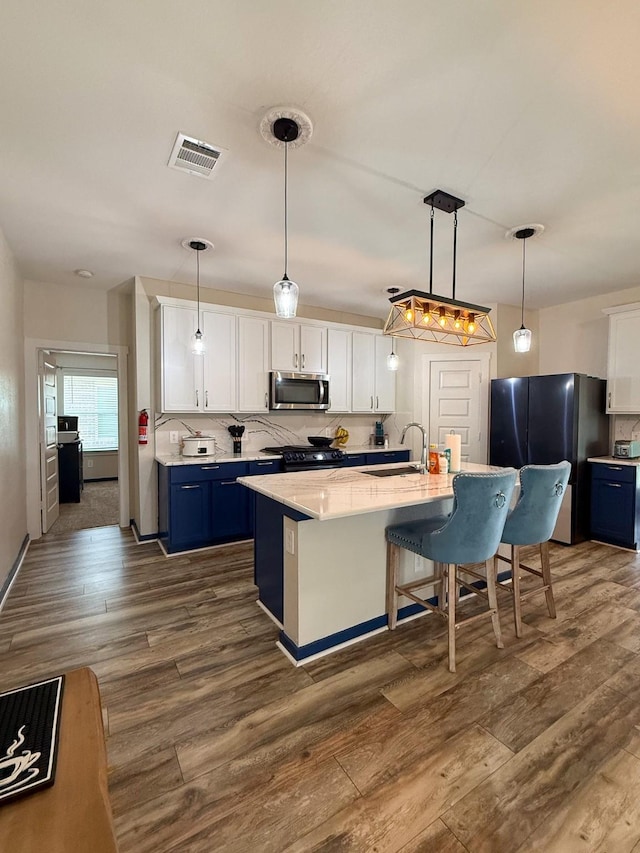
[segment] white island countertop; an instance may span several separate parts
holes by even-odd
[[[359,515],[401,507],[421,504],[453,497],[452,481],[455,474],[440,475],[412,473],[395,476],[377,477],[367,473],[381,469],[406,468],[408,463],[393,463],[384,465],[240,477],[236,481],[263,495],[320,521]],[[462,470],[469,472],[486,472],[504,470],[497,467],[466,462]]]

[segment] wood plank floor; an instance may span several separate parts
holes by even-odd
[[[122,853],[341,851],[425,853],[640,851],[640,559],[634,554],[588,542],[572,548],[551,546],[558,619],[548,619],[542,595],[526,602],[524,638],[514,638],[509,596],[500,597],[505,649],[493,646],[490,620],[475,622],[459,634],[458,673],[447,672],[444,624],[432,617],[420,619],[296,670],[274,646],[277,630],[255,603],[251,547],[240,544],[166,560],[155,543],[137,545],[128,530],[102,528],[46,537],[32,544],[0,618],[0,690],[80,666],[90,665],[98,675],[104,710],[114,819]]]

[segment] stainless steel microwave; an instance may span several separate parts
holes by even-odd
[[[327,410],[330,404],[329,391],[329,375],[323,374],[308,374],[276,371],[272,371],[270,385],[270,410]]]

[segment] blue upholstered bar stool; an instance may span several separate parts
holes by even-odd
[[[527,465],[520,470],[520,494],[515,507],[508,515],[500,541],[511,546],[510,559],[498,554],[498,559],[510,563],[513,583],[509,586],[499,585],[512,593],[516,636],[522,637],[521,601],[544,590],[550,618],[556,618],[556,611],[553,595],[549,556],[549,540],[553,532],[571,471],[571,465],[567,460],[554,465]],[[541,571],[525,565],[520,560],[520,547],[530,545],[540,545]],[[542,578],[542,585],[524,593],[520,591],[520,569]]]
[[[404,595],[420,605],[437,613],[448,621],[448,648],[449,670],[455,672],[455,631],[460,624],[491,615],[497,646],[502,647],[496,592],[496,576],[494,556],[500,541],[516,479],[515,469],[503,469],[496,473],[459,473],[453,479],[454,503],[451,515],[393,525],[386,528],[387,548],[387,609],[389,629],[395,629],[397,621],[398,595]],[[456,622],[456,604],[459,586],[470,588],[470,582],[458,578],[457,568],[464,565],[463,572],[487,582],[487,591],[472,590],[488,600],[488,610]],[[399,556],[402,548],[434,561],[434,574],[398,585]],[[414,593],[416,589],[433,585],[438,591],[438,606],[434,605]],[[486,577],[471,570],[468,565],[486,563]]]

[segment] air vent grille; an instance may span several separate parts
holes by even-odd
[[[225,149],[179,133],[177,137],[168,163],[170,167],[195,175],[206,178],[211,178],[214,171],[218,166],[223,156]]]

